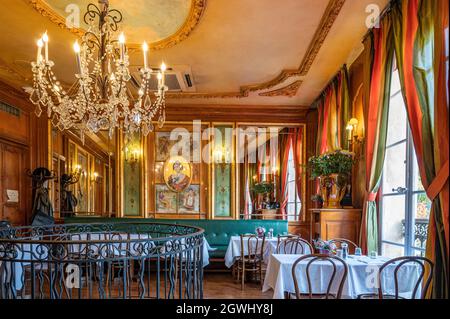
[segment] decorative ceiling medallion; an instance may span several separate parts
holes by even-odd
[[[241,86],[239,92],[202,93],[179,93],[167,94],[167,98],[178,99],[193,98],[241,98],[248,97],[250,92],[267,90],[280,84],[293,77],[300,76],[306,76],[308,73],[322,46],[345,2],[345,0],[330,0],[319,25],[309,46],[306,54],[297,70],[283,70],[278,76],[271,80],[263,83],[251,85]],[[277,92],[278,90],[270,92],[264,92],[258,95],[263,96],[279,96],[284,94],[277,95],[272,92]]]
[[[191,0],[191,7],[187,18],[183,25],[173,34],[161,40],[149,44],[150,49],[157,50],[169,48],[183,41],[188,37],[198,24],[206,8],[207,0]],[[79,37],[81,37],[85,34],[85,30],[81,28],[67,28],[65,18],[58,13],[44,0],[26,0],[32,7],[44,17],[48,18],[52,22],[59,26],[60,28],[68,30]],[[130,50],[139,49],[142,44],[129,44],[128,46]]]
[[[271,91],[267,92],[260,93],[259,95],[261,96],[270,97],[279,96],[294,97],[297,93],[303,81],[299,80],[292,83],[285,87]]]

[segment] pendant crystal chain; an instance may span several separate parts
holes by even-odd
[[[80,129],[83,141],[85,132],[97,133],[101,131],[107,130],[111,139],[115,129],[122,129],[127,136],[139,132],[146,136],[154,130],[153,121],[157,121],[159,127],[163,127],[165,120],[165,94],[168,89],[165,85],[165,77],[166,67],[164,62],[159,70],[149,68],[147,62],[148,45],[144,42],[143,49],[145,66],[140,70],[142,80],[137,99],[133,98],[127,86],[131,78],[129,67],[129,57],[123,33],[119,34],[119,25],[122,21],[122,14],[117,10],[109,9],[108,1],[100,0],[99,5],[89,4],[84,19],[88,27],[79,45],[78,40],[74,45],[78,70],[75,84],[66,91],[53,73],[54,62],[49,59],[49,38],[46,32],[37,44],[38,50],[36,62],[31,62],[34,82],[30,97],[31,102],[36,105],[36,115],[40,116],[45,109],[54,126],[61,130]],[[156,77],[159,82],[155,93],[150,87],[151,77]]]

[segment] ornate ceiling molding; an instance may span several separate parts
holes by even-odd
[[[202,93],[180,93],[168,94],[167,98],[179,99],[209,98],[243,98],[248,97],[250,92],[267,90],[283,83],[293,77],[306,76],[310,69],[329,33],[346,0],[330,0],[324,14],[305,55],[298,69],[288,69],[284,70],[276,77],[269,81],[257,84],[241,86],[239,92]],[[302,81],[296,81],[285,88],[268,92],[259,93],[260,96],[295,96]],[[297,85],[297,89],[293,95],[293,90]],[[283,90],[290,93],[284,93],[290,95],[284,95]]]
[[[286,69],[281,71],[280,74],[273,79],[262,83],[241,86],[238,92],[214,92],[210,93],[194,92],[170,93],[165,96],[171,99],[189,99],[230,98],[243,98],[248,97],[251,92],[268,90],[281,84],[294,77],[306,76],[317,56],[344,4],[346,0],[330,0],[318,27],[302,61],[298,69]],[[205,10],[207,0],[192,0],[191,10],[188,18],[184,25],[173,35],[163,40],[150,44],[151,49],[158,50],[171,47],[186,39],[198,24]],[[66,29],[65,20],[59,15],[43,0],[26,0],[29,4],[43,16],[59,26]],[[295,96],[293,88],[301,86],[301,81],[296,81],[283,88],[268,92],[263,92],[258,95],[262,96]],[[84,31],[80,29],[70,29],[70,31],[79,36],[83,35]],[[138,45],[130,45],[130,50],[134,50],[140,47]]]
[[[287,86],[282,88],[267,92],[260,93],[259,95],[261,96],[270,97],[279,96],[294,97],[297,93],[303,81],[299,80],[298,80]]]
[[[149,44],[150,48],[154,50],[159,50],[172,47],[188,38],[189,36],[198,24],[206,8],[207,0],[192,0],[190,11],[188,17],[185,22],[180,28],[179,30],[172,35],[162,40]],[[47,18],[52,22],[59,26],[60,28],[68,30],[79,37],[83,37],[85,30],[78,28],[67,28],[65,19],[51,8],[44,0],[26,0],[38,13]],[[131,44],[128,46],[132,49],[140,48],[140,44]]]
[[[300,75],[304,76],[308,73],[324,42],[328,34],[332,27],[342,8],[345,3],[345,0],[330,0],[330,1],[321,20],[319,27],[316,32],[313,39],[303,60],[298,70]]]

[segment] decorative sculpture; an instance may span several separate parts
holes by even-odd
[[[53,207],[49,196],[48,181],[55,179],[55,175],[51,171],[46,168],[41,167],[36,169],[32,172],[28,172],[28,176],[32,178],[33,196],[32,221],[33,226],[49,225],[54,223],[53,212]]]
[[[62,217],[73,217],[74,215],[75,208],[78,204],[78,199],[74,196],[72,191],[68,189],[69,186],[78,183],[80,175],[78,174],[63,174],[60,181],[61,189],[61,213]]]

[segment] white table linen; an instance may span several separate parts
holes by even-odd
[[[371,259],[365,256],[352,256],[346,259],[349,269],[347,279],[344,284],[342,295],[345,298],[357,298],[358,295],[363,294],[378,293],[376,285],[379,267],[389,259],[385,257],[379,257],[375,259]],[[293,264],[302,255],[280,255],[274,254],[270,256],[263,287],[263,292],[273,289],[274,292],[273,299],[284,299],[286,292],[295,293],[292,271]],[[317,261],[310,268],[311,280],[313,293],[317,294],[326,293],[327,287],[332,271],[332,267],[330,263],[325,261]],[[420,268],[413,264],[406,264],[400,268],[398,275],[400,288],[400,294],[409,298],[420,274]],[[392,265],[383,270],[382,281],[383,292],[391,294],[394,294],[394,271],[395,265]],[[300,291],[303,293],[309,293],[306,274],[307,259],[298,264],[296,268],[296,272]],[[340,279],[343,272],[343,267],[340,263],[336,263],[337,267],[336,279]],[[331,289],[331,293],[336,293],[339,281],[335,279],[335,282]]]
[[[236,258],[241,256],[241,247],[240,236],[231,236],[229,244],[225,256],[225,264],[227,268],[231,268],[235,262]],[[266,237],[265,240],[265,244],[263,248],[263,257],[264,261],[268,260],[270,254],[276,251],[277,242],[278,240],[276,236],[270,239]],[[248,238],[244,238],[244,254],[248,256]],[[256,240],[252,239],[250,242],[251,248],[250,246],[251,251],[254,247]],[[262,241],[260,238],[259,242],[261,245]]]

